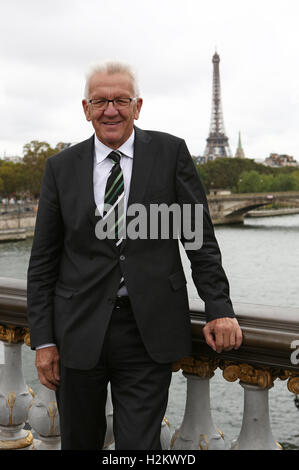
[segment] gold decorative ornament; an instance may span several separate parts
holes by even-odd
[[[179,430],[176,430],[171,440],[170,447],[171,450],[172,448],[173,447],[174,443],[179,436]]]
[[[29,329],[27,328],[11,326],[6,326],[0,325],[0,340],[10,343],[19,343],[24,341],[25,336],[29,334]]]
[[[164,416],[163,420],[170,429],[170,424],[168,419]]]
[[[213,359],[207,357],[203,357],[198,359],[198,375],[201,377],[210,378],[214,376],[214,372],[217,368],[219,364],[219,360]]]
[[[235,381],[239,378],[240,372],[240,367],[237,365],[231,364],[233,365],[229,365],[223,368],[223,375],[224,379],[230,382],[234,382]]]
[[[299,394],[299,375],[297,376],[296,376],[289,378],[287,386],[289,391],[297,395]]]
[[[49,402],[48,409],[49,416],[51,420],[51,428],[50,435],[53,436],[55,431],[55,426],[54,428],[55,421],[55,417],[57,413],[57,403],[53,401],[54,402]]]
[[[26,437],[20,439],[14,440],[0,440],[0,450],[14,450],[21,449],[25,448],[29,446],[33,443],[33,436],[32,434],[29,430]]]
[[[256,385],[263,389],[270,388],[273,386],[273,382],[278,376],[276,372],[272,371],[266,367],[256,368],[251,365],[247,364],[241,364],[237,365],[224,361],[220,366],[223,371],[223,376],[227,381],[232,382],[236,381],[238,379],[245,384]]]
[[[219,366],[219,360],[214,359],[202,356],[197,358],[191,357],[184,358],[177,362],[173,364],[173,371],[178,371],[176,370],[182,369],[185,373],[198,376],[204,378],[211,378],[214,374],[215,369]]]
[[[209,440],[206,434],[200,434],[199,441],[199,446],[200,450],[208,450],[209,448]]]
[[[274,381],[278,378],[282,380],[288,380],[288,388],[290,392],[299,395],[299,372],[291,370],[274,367],[260,366],[259,367],[244,363],[238,364],[218,359],[211,358],[204,356],[198,357],[186,357],[172,364],[172,369],[174,373],[181,369],[187,374],[194,375],[204,378],[211,378],[214,374],[215,369],[218,367],[222,370],[224,379],[229,382],[233,382],[239,379],[242,383],[250,385],[255,385],[262,389],[270,388],[274,385]]]
[[[12,425],[13,423],[13,417],[12,415],[13,409],[15,402],[16,399],[15,392],[9,392],[7,398],[7,402],[9,409],[9,425]]]
[[[293,373],[289,370],[278,370],[277,373],[278,378],[281,380],[285,380],[289,378],[292,374]]]

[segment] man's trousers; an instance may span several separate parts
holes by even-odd
[[[161,425],[167,406],[169,385],[171,380],[171,364],[158,364],[152,360],[145,349],[130,306],[114,308],[107,332],[98,365],[93,370],[83,370],[71,369],[60,365],[60,385],[56,393],[60,417],[61,439],[61,449],[80,450],[99,450],[103,448],[106,430],[106,421],[105,410],[107,395],[107,385],[110,380],[113,409],[113,428],[116,450],[161,450],[160,437]]]

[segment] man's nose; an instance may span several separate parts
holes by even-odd
[[[108,116],[114,116],[118,114],[118,110],[117,110],[112,102],[108,102],[108,104],[104,112],[105,115]]]

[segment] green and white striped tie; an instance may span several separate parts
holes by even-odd
[[[116,150],[110,153],[108,157],[113,160],[114,164],[109,175],[106,185],[104,201],[104,208],[103,219],[107,221],[109,217],[113,217],[111,231],[113,232],[111,238],[115,238],[117,247],[120,248],[123,239],[125,219],[124,200],[124,184],[123,173],[120,165],[120,161],[122,154],[120,151]],[[120,289],[124,284],[124,278],[122,276],[119,287]],[[107,207],[105,209],[105,205],[110,205]]]
[[[108,157],[113,160],[114,164],[110,172],[106,185],[104,201],[104,212],[103,217],[104,221],[111,217],[113,222],[110,229],[111,233],[111,238],[115,238],[116,242],[116,246],[120,246],[123,239],[125,217],[124,208],[124,182],[122,170],[120,165],[120,161],[122,154],[120,151],[116,150],[111,152]]]

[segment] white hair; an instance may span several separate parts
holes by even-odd
[[[139,87],[137,81],[136,74],[130,65],[122,62],[109,61],[107,62],[93,64],[89,69],[86,75],[86,81],[84,91],[84,97],[86,100],[89,96],[89,89],[90,81],[93,76],[98,73],[103,73],[112,74],[123,73],[128,75],[131,79],[134,93],[134,96],[139,97],[140,93]]]

